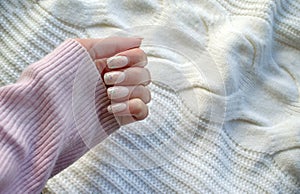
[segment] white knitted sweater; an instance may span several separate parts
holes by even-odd
[[[0,0],[0,82],[1,86],[15,82],[24,68],[47,54],[67,38],[78,37],[104,37],[116,34],[119,30],[124,29],[145,38],[144,48],[149,55],[149,67],[153,76],[153,83],[150,87],[153,99],[150,105],[150,115],[146,120],[123,127],[92,150],[73,165],[48,181],[45,190],[56,193],[244,193],[300,193],[300,50],[300,0],[195,0],[191,1],[155,0],[110,1],[106,0]]]

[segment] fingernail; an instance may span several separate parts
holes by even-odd
[[[108,59],[107,58],[107,62],[108,68],[113,69],[120,68],[126,66],[128,63],[128,58],[125,56],[114,56],[112,57]]]
[[[113,113],[117,113],[123,111],[127,108],[127,105],[124,103],[115,103],[117,104],[109,105],[107,109],[109,111],[107,112]]]
[[[125,97],[129,94],[129,89],[127,87],[119,86],[114,86],[116,87],[111,87],[107,89],[107,92],[110,99],[117,99]]]
[[[111,85],[120,83],[124,81],[125,79],[125,73],[120,71],[112,71],[114,72],[109,72],[105,74],[104,75],[104,81],[107,85]]]

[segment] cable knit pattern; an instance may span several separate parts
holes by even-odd
[[[14,83],[23,69],[48,53],[66,38],[79,37],[94,37],[111,35],[120,29],[132,28],[145,25],[167,26],[180,31],[183,37],[192,36],[208,50],[215,62],[224,82],[226,96],[219,92],[221,87],[218,82],[206,91],[197,89],[196,80],[201,76],[183,67],[172,51],[165,52],[158,47],[147,51],[149,55],[149,68],[154,77],[161,75],[165,83],[154,81],[150,86],[153,100],[150,104],[150,115],[146,120],[123,127],[82,157],[71,166],[48,181],[44,192],[63,193],[287,193],[300,193],[300,142],[299,121],[300,41],[299,0],[216,0],[210,1],[136,0],[132,1],[64,0],[43,0],[37,1],[1,0],[1,11],[0,80],[2,85]],[[178,78],[172,73],[172,68],[179,70],[192,84],[197,92],[193,97],[205,102],[203,106],[193,107],[187,101],[184,94],[189,88],[181,85]],[[223,99],[226,103],[224,121],[216,119],[209,120],[205,113],[205,103],[209,106],[219,106],[206,99],[208,95],[214,100]],[[177,43],[187,48],[191,45],[182,38],[176,38]],[[176,89],[169,87],[173,82],[183,88]],[[165,70],[155,63],[161,61],[166,66]],[[167,42],[162,38],[154,36],[160,41]],[[194,111],[195,107],[201,109],[198,113]],[[63,152],[68,156],[72,153]]]

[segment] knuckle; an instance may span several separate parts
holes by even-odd
[[[146,94],[146,98],[145,102],[146,104],[150,102],[151,100],[151,93],[149,89],[147,88],[145,88]]]
[[[138,96],[142,96],[142,95],[144,91],[144,86],[142,85],[138,85],[138,87],[137,85],[135,89]]]
[[[148,107],[146,106],[145,110],[143,112],[139,117],[140,120],[142,120],[148,117],[149,111],[148,112]]]
[[[146,104],[140,99],[136,98],[138,99],[134,99],[133,106],[134,106],[131,113],[134,117],[135,118],[137,119],[135,120],[141,120],[145,119],[148,115],[148,108]]]
[[[134,88],[134,92],[133,96],[136,98],[142,99],[142,100],[145,104],[149,103],[151,99],[151,95],[150,90],[146,87],[142,85],[139,85]]]
[[[146,53],[144,52],[145,51],[140,48],[137,48],[136,51],[137,55],[141,57],[142,58],[146,57]]]
[[[151,74],[148,68],[143,68],[145,72],[146,76],[145,80],[144,85],[149,85],[151,82]]]
[[[144,108],[144,104],[142,100],[138,98],[138,99],[135,100],[135,114],[139,115],[140,114],[143,112]]]
[[[144,52],[141,48],[141,59],[145,64],[146,65],[148,61],[147,54],[146,56],[145,50]]]
[[[138,60],[137,64],[139,64],[141,66],[145,66],[148,62],[147,56],[144,50],[143,50],[139,48],[137,48],[136,53],[136,55]]]
[[[151,93],[149,89],[142,85],[138,85],[135,89],[135,90],[133,95],[137,98],[141,99],[145,104],[149,103],[151,100]]]
[[[134,115],[134,118],[138,121],[143,120],[148,117],[148,108],[146,108],[145,111],[144,111],[141,113],[137,115]]]

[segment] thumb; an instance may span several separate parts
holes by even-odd
[[[90,55],[93,60],[104,58],[108,58],[120,52],[122,52],[130,49],[137,48],[141,45],[142,39],[143,38],[137,38],[117,37],[107,37],[109,38],[99,39],[76,39],[82,46],[86,48]]]

